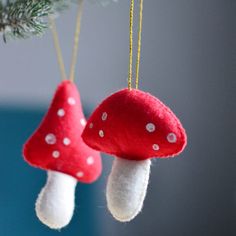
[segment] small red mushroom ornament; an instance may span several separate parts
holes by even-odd
[[[123,89],[113,94],[104,100],[92,114],[83,132],[82,137],[86,144],[95,149],[116,156],[108,180],[106,194],[108,208],[113,216],[119,221],[126,222],[131,220],[141,211],[146,193],[150,172],[151,158],[164,158],[173,157],[182,152],[186,145],[187,141],[186,133],[179,120],[171,110],[158,99],[150,94],[137,89]]]
[[[48,176],[46,184],[40,193],[36,202],[36,213],[39,219],[45,224],[51,228],[55,229],[59,229],[67,225],[70,221],[72,217],[74,209],[74,194],[77,181],[84,183],[93,183],[99,176],[102,168],[100,154],[86,145],[83,141],[81,137],[82,132],[86,124],[85,118],[83,114],[79,94],[75,84],[69,81],[63,81],[58,87],[53,99],[52,103],[47,113],[39,127],[29,139],[24,146],[23,153],[25,160],[31,165],[48,171]]]

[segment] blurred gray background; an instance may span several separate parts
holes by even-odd
[[[236,134],[236,81],[236,0],[145,0],[144,5],[144,18],[140,88],[157,96],[173,110],[181,120],[188,134],[188,145],[184,153],[174,159],[153,161],[150,184],[142,213],[133,221],[125,224],[116,222],[107,211],[105,199],[105,184],[111,167],[112,157],[103,156],[104,172],[99,181],[91,187],[79,185],[77,192],[77,209],[71,225],[60,232],[50,230],[40,224],[34,214],[33,204],[39,190],[45,180],[45,173],[29,166],[21,160],[21,145],[37,126],[50,101],[56,87],[60,80],[60,76],[50,31],[44,37],[21,41],[12,41],[6,44],[0,41],[0,148],[3,162],[0,174],[1,183],[0,206],[0,235],[5,236],[29,235],[40,236],[50,235],[111,236],[126,236],[130,235],[149,236],[211,236],[236,235],[236,150],[235,146]],[[76,82],[79,87],[85,110],[91,112],[99,102],[111,93],[126,86],[128,63],[128,53],[129,1],[121,0],[104,8],[98,5],[86,2],[83,14]],[[66,65],[69,69],[76,10],[75,6],[60,17],[57,22]]]

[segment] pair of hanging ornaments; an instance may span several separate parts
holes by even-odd
[[[101,158],[99,152],[103,152],[115,156],[111,172],[108,178],[106,192],[107,206],[114,218],[122,222],[130,221],[141,211],[146,194],[149,179],[151,162],[151,158],[164,158],[173,157],[181,153],[185,147],[187,142],[186,133],[180,122],[173,112],[157,98],[138,89],[141,40],[143,0],[140,1],[138,44],[136,67],[136,86],[132,89],[133,51],[133,28],[134,0],[131,0],[130,9],[130,57],[128,87],[113,94],[104,100],[95,110],[86,123],[82,108],[79,93],[73,81],[73,72],[70,80],[64,80],[58,87],[50,107],[39,127],[25,144],[23,152],[25,160],[31,165],[48,171],[48,178],[45,186],[41,191],[36,202],[36,214],[40,220],[51,228],[58,229],[67,225],[73,216],[74,206],[74,194],[77,181],[84,183],[92,183],[100,176],[102,169]],[[73,53],[77,50],[79,30],[77,26]],[[59,60],[60,58],[60,51],[56,45]]]

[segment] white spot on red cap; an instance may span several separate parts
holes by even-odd
[[[90,155],[87,159],[87,163],[88,165],[92,165],[94,162],[94,158],[91,156]]]
[[[146,130],[151,133],[152,132],[154,132],[156,128],[154,124],[153,123],[149,123],[147,124],[146,125]]]
[[[176,135],[174,133],[170,133],[167,135],[167,139],[169,143],[176,143],[177,139]]]
[[[108,116],[109,115],[105,112],[103,112],[102,115],[101,119],[104,121],[106,121]]]
[[[160,148],[158,144],[153,144],[152,147],[154,151],[158,151]]]
[[[61,110],[60,108],[57,112],[57,114],[59,117],[63,117],[65,114],[65,110],[61,108]]]
[[[86,125],[86,121],[83,117],[81,120],[80,118],[80,122],[82,126],[85,126]]]
[[[69,97],[68,100],[67,100],[69,105],[75,105],[76,104],[76,100],[72,97]]]
[[[56,143],[56,136],[54,134],[50,133],[46,135],[45,140],[47,144],[52,145]]]
[[[55,158],[59,158],[60,156],[60,152],[56,150],[52,152],[52,156]]]
[[[76,173],[76,175],[78,178],[82,178],[84,175],[85,174],[81,171],[80,171]]]
[[[103,130],[99,130],[99,136],[103,138],[104,136],[105,135]]]
[[[69,138],[65,137],[63,140],[63,144],[67,146],[70,145],[71,141]]]
[[[90,123],[89,126],[90,129],[94,128],[93,127],[93,123]]]

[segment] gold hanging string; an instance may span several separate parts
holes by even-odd
[[[56,52],[58,62],[59,66],[62,79],[62,80],[66,80],[67,79],[64,63],[61,49],[59,41],[59,39],[56,27],[55,21],[50,17],[49,18],[49,19],[51,30],[53,37],[54,45]]]
[[[128,84],[128,89],[131,90],[132,88],[132,73],[133,67],[132,69],[133,65],[133,26],[134,10],[134,0],[131,0],[130,3],[130,18],[129,35],[129,67]]]
[[[78,0],[78,10],[76,24],[75,32],[74,37],[74,44],[72,54],[71,64],[70,71],[70,77],[69,77],[72,82],[74,81],[75,77],[75,69],[77,60],[78,52],[79,39],[81,27],[81,21],[83,9],[83,0]]]
[[[139,21],[138,38],[138,45],[137,52],[136,69],[136,75],[135,88],[138,89],[139,83],[139,74],[140,64],[141,48],[142,29],[143,15],[143,0],[140,0],[139,17]]]
[[[80,35],[81,22],[83,7],[83,0],[78,0],[78,10],[76,22],[76,27],[74,37],[74,43],[73,47],[71,63],[70,72],[70,77],[69,77],[72,82],[74,81],[75,70],[78,52],[79,35]],[[50,26],[51,24],[51,29],[53,36],[53,40],[56,51],[57,58],[60,69],[62,79],[65,80],[67,79],[64,62],[63,59],[62,52],[59,41],[59,38],[55,22],[52,18],[49,18]]]
[[[134,13],[134,0],[130,0],[130,26],[129,37],[130,41],[129,56],[129,68],[128,85],[128,89],[131,90],[132,88],[132,81],[133,63],[133,31]],[[143,13],[143,0],[140,0],[139,9],[139,16],[138,35],[137,56],[136,63],[136,71],[135,88],[138,89],[139,81],[139,72],[140,66],[141,48],[141,41],[142,31]]]

